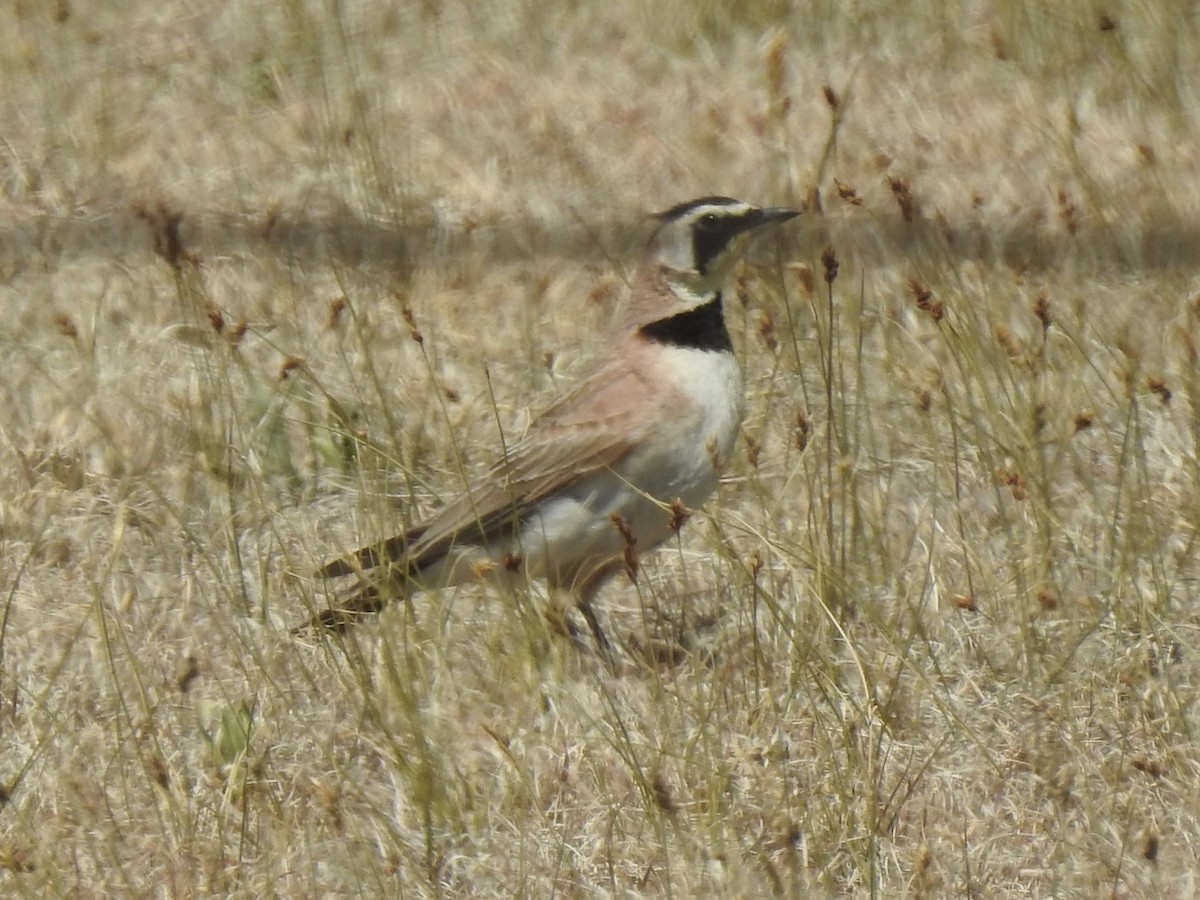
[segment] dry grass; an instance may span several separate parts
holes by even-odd
[[[319,3],[37,3],[20,0],[1,9],[0,297],[5,313],[0,439],[0,888],[7,896],[104,895],[1193,896],[1200,863],[1198,564],[1200,389],[1195,264],[1200,198],[1196,13],[1183,1],[1050,5],[909,0],[884,13],[871,4],[699,3]],[[286,629],[327,598],[303,573],[331,554],[430,510],[585,366],[611,321],[650,211],[708,191],[811,206],[806,222],[748,266],[730,316],[751,387],[744,445],[718,501],[645,565],[639,585],[613,584],[601,607],[630,652],[620,677],[550,632],[538,591],[505,597],[481,588],[418,598],[341,641],[296,641]]]

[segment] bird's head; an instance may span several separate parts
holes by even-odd
[[[659,224],[648,245],[646,263],[686,306],[699,305],[709,301],[721,290],[737,260],[741,258],[754,235],[767,227],[790,219],[800,214],[799,210],[788,208],[762,208],[727,197],[710,196],[679,204],[657,215]]]

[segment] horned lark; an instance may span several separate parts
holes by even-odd
[[[511,582],[540,577],[552,588],[571,592],[603,652],[610,648],[592,607],[593,599],[608,577],[636,565],[637,557],[665,541],[716,488],[721,465],[732,453],[743,414],[743,386],[722,310],[722,287],[753,233],[798,215],[797,209],[763,209],[730,198],[713,196],[683,203],[661,213],[633,285],[625,316],[600,364],[569,393],[543,413],[492,469],[423,525],[328,563],[316,573],[323,578],[357,577],[332,607],[316,615],[308,626],[341,629],[362,615],[378,611],[390,597],[490,577]]]

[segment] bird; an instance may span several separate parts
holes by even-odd
[[[320,579],[355,579],[331,604],[293,631],[316,629],[340,632],[399,597],[485,579],[513,585],[537,578],[572,596],[604,656],[612,649],[592,604],[601,586],[622,570],[635,577],[639,557],[670,538],[716,490],[722,468],[735,447],[744,412],[744,386],[723,311],[723,291],[734,266],[754,236],[801,213],[789,207],[760,207],[725,196],[704,196],[661,211],[631,285],[628,299],[606,350],[588,374],[534,420],[522,438],[508,444],[494,465],[428,520],[402,533],[331,560],[313,574]]]

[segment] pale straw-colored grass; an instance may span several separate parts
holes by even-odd
[[[1188,3],[961,4],[719,3],[349,3],[17,2],[0,9],[0,298],[4,311],[0,397],[0,891],[9,896],[1193,896],[1200,863],[1197,628],[1197,325],[1197,21]],[[808,215],[754,255],[727,310],[750,386],[745,439],[719,495],[670,546],[643,560],[638,583],[614,582],[599,605],[624,650],[617,675],[554,631],[543,592],[467,588],[398,605],[342,640],[292,637],[287,630],[330,598],[307,574],[327,557],[433,511],[583,370],[614,320],[651,211],[706,192],[808,207]]]

